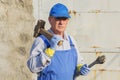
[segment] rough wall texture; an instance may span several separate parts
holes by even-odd
[[[32,41],[33,24],[34,20],[33,15],[32,0],[0,0],[0,80],[32,80],[31,78],[31,74],[26,66],[26,63],[28,55],[29,55],[29,51]]]

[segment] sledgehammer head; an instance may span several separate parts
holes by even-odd
[[[34,33],[33,37],[35,37],[35,38],[39,36],[40,35],[42,34],[40,32],[41,28],[44,29],[45,23],[45,21],[43,20],[38,20],[37,24],[34,29]]]
[[[34,29],[34,35],[33,35],[35,38],[39,36],[40,35],[44,35],[48,40],[52,40],[51,39],[53,36],[50,32],[44,29],[45,23],[45,21],[43,20],[38,20],[37,24]],[[59,47],[61,44],[62,46],[63,41],[62,40],[58,42]]]

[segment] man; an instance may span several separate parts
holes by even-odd
[[[48,31],[53,34],[53,36],[51,40],[48,40],[45,36],[41,35],[35,39],[35,40],[32,47],[30,52],[30,56],[27,63],[28,66],[31,71],[31,72],[39,74],[38,75],[37,80],[74,80],[77,75],[86,75],[88,74],[90,70],[87,65],[83,63],[83,60],[81,56],[78,51],[77,47],[75,43],[75,41],[71,36],[67,34],[65,30],[66,30],[67,25],[70,18],[70,16],[68,10],[66,6],[60,3],[56,3],[51,9],[49,14],[49,18],[48,19],[51,26],[49,30]],[[62,41],[62,45],[58,46],[58,42],[61,41]]]

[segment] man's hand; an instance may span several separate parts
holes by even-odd
[[[56,50],[56,48],[58,44],[58,42],[62,40],[61,36],[57,35],[53,35],[53,36],[50,41],[50,48],[54,50]]]
[[[86,65],[88,64],[84,64],[80,69],[80,75],[82,75],[86,76],[90,71],[90,68]]]
[[[50,47],[45,50],[45,53],[50,57],[52,57],[55,51],[57,46],[58,46],[58,42],[62,39],[59,35],[53,35],[53,36],[50,41]]]

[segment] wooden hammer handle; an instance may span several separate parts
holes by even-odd
[[[40,33],[45,36],[48,40],[52,40],[51,39],[53,36],[51,33],[46,30],[41,28]]]
[[[40,33],[45,36],[48,40],[52,40],[51,39],[53,36],[51,33],[46,30],[41,28],[41,29]],[[58,42],[58,46],[62,45],[63,41],[62,40]]]

